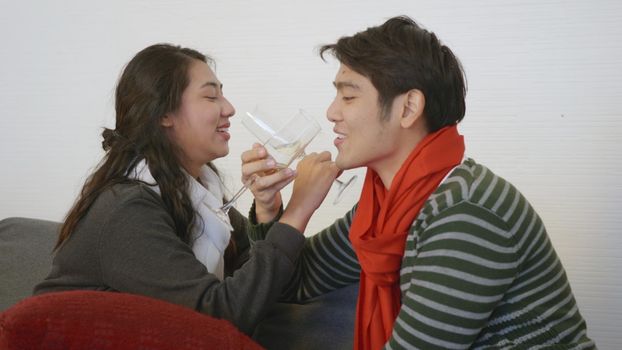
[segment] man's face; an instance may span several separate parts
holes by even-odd
[[[399,122],[394,114],[399,110],[394,104],[388,119],[383,118],[381,106],[378,101],[379,94],[370,79],[356,72],[342,63],[334,80],[337,91],[336,96],[327,111],[327,117],[334,125],[333,131],[338,135],[334,142],[338,150],[336,165],[341,169],[349,169],[366,166],[376,170],[386,165],[392,168],[399,149]]]

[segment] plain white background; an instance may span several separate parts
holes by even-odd
[[[101,127],[114,127],[113,96],[115,83],[125,63],[140,49],[157,42],[169,42],[188,46],[212,55],[217,61],[216,72],[225,85],[225,93],[241,114],[258,104],[284,119],[302,107],[322,122],[323,132],[310,146],[311,150],[333,150],[331,126],[324,113],[334,94],[331,83],[338,64],[318,59],[317,46],[381,23],[391,16],[407,14],[437,34],[463,61],[469,84],[466,117],[460,128],[467,141],[467,154],[517,185],[540,213],[569,276],[590,335],[601,349],[617,349],[622,340],[619,330],[622,320],[621,239],[622,216],[618,212],[622,201],[620,146],[622,123],[622,5],[617,1],[508,0],[498,1],[312,1],[105,1],[2,1],[0,16],[0,109],[0,218],[22,216],[61,220],[72,203],[86,177],[101,157]],[[239,154],[253,143],[250,134],[233,118],[231,156],[218,163],[232,192],[240,187]],[[356,202],[365,171],[359,170],[359,183],[338,206],[325,202],[313,219],[307,234],[312,234],[345,213]],[[245,196],[236,206],[246,213],[251,196]]]

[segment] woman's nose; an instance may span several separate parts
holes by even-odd
[[[235,113],[235,109],[233,105],[229,102],[229,100],[223,97],[224,99],[224,104],[221,115],[222,114],[225,117],[229,118],[233,116]]]

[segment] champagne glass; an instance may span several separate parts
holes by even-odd
[[[276,128],[271,125],[278,125],[278,120],[270,120],[269,117],[257,108],[256,107],[254,112],[247,112],[245,116],[242,117],[242,124],[257,137],[258,140],[263,144],[277,133]],[[353,175],[345,182],[335,178],[334,182],[337,186],[337,193],[333,201],[334,205],[339,203],[346,188],[347,188],[356,182],[357,176]],[[304,148],[300,157],[305,157]],[[300,110],[298,114],[305,114],[304,110]]]
[[[270,156],[276,161],[276,171],[289,167],[295,160],[304,156],[304,149],[317,135],[321,129],[320,125],[312,118],[308,116],[302,111],[300,111],[277,131],[264,120],[250,114],[243,118],[243,125],[256,135],[269,135],[266,139],[258,137]],[[250,178],[237,193],[226,203],[218,209],[210,208],[217,216],[224,223],[228,225],[229,229],[233,229],[230,224],[228,218],[228,212],[238,199],[253,183],[260,176],[256,175]]]

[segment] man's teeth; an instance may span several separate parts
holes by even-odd
[[[217,132],[228,132],[229,130],[229,128],[219,128],[218,127]]]
[[[339,139],[343,139],[346,137],[343,135],[337,135],[337,138]]]

